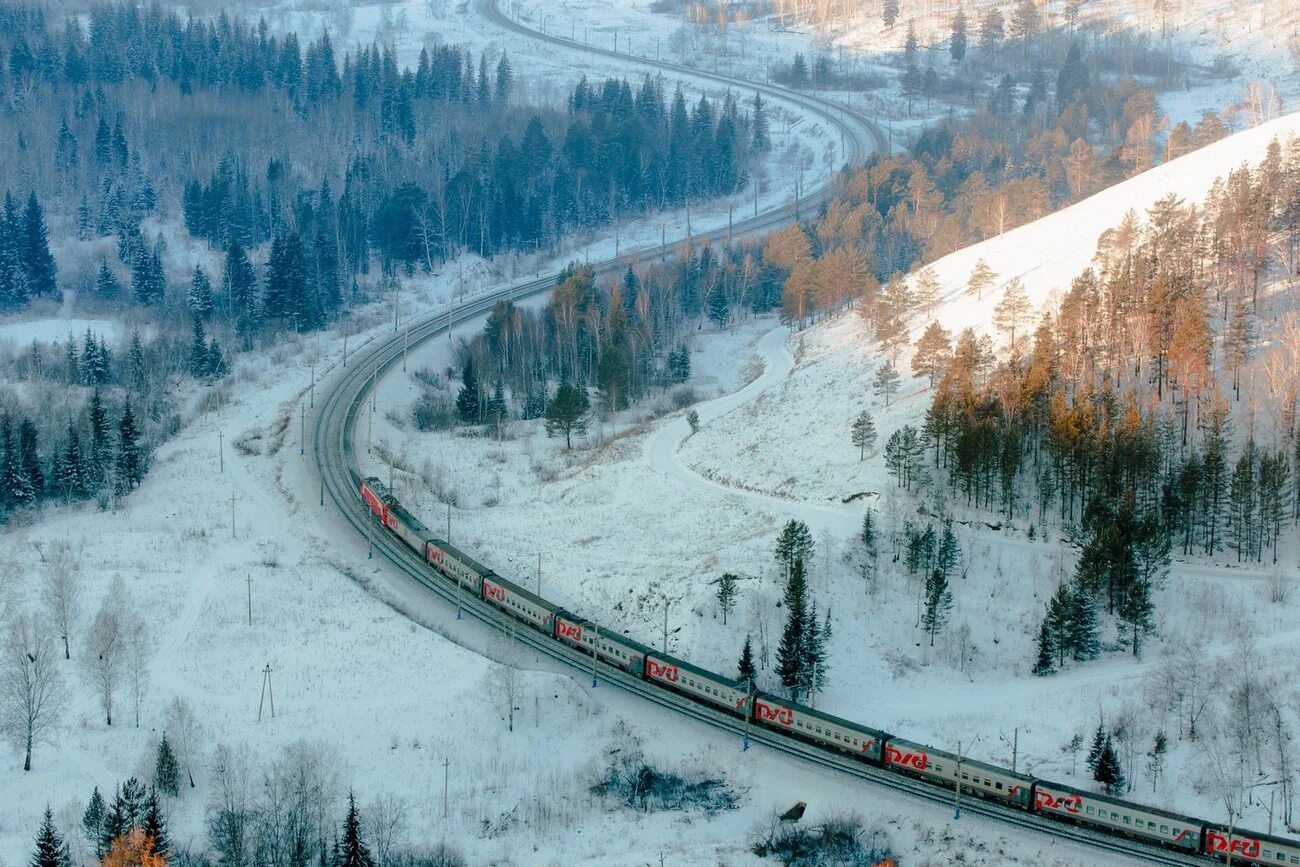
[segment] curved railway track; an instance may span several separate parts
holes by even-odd
[[[502,286],[465,302],[451,311],[413,321],[404,335],[394,332],[359,349],[328,385],[312,426],[313,453],[323,492],[354,530],[372,540],[375,550],[415,583],[504,633],[515,621],[480,600],[457,592],[455,585],[435,576],[425,563],[393,535],[376,528],[357,493],[360,471],[355,446],[356,425],[374,383],[401,363],[404,352],[456,326],[486,314],[497,301],[538,295],[555,287],[550,276],[516,285]],[[760,93],[813,114],[844,133],[848,163],[860,162],[868,151],[867,138],[878,151],[885,146],[885,134],[862,114],[818,98],[781,88],[589,46],[534,31],[500,14],[492,0],[480,0],[480,10],[492,21],[515,32],[572,49],[589,52]],[[1099,851],[1167,865],[1205,864],[1204,860],[1110,836],[971,798],[963,799],[963,809],[1027,831],[1090,846]],[[931,784],[908,778],[758,727],[749,728],[750,740],[805,762],[932,802],[951,804],[952,794]],[[744,722],[610,667],[600,667],[602,680],[672,711],[740,737]],[[694,236],[703,244],[725,241],[729,233],[741,236],[759,235],[793,221],[796,210],[825,201],[834,193],[829,182],[797,203],[790,201],[726,227]],[[591,668],[591,658],[536,631],[510,630],[515,638],[530,648],[584,673]],[[667,252],[659,245],[594,265],[598,274],[616,272],[630,264],[658,260]]]

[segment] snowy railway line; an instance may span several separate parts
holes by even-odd
[[[517,285],[503,286],[462,303],[458,308],[413,322],[406,331],[373,341],[349,360],[328,387],[312,428],[313,452],[323,491],[344,517],[386,559],[421,586],[515,640],[578,671],[594,670],[592,656],[538,631],[514,629],[519,623],[492,605],[461,591],[459,585],[438,577],[421,556],[374,523],[371,511],[357,495],[362,476],[355,448],[357,422],[376,383],[402,362],[405,352],[454,327],[487,314],[498,301],[540,295],[554,288],[554,278],[545,277]],[[600,679],[686,717],[765,745],[790,757],[933,802],[951,803],[952,791],[759,727],[747,727],[745,720],[665,689],[618,668],[600,666]],[[481,10],[490,20],[519,33],[569,48],[604,55],[765,94],[818,116],[843,133],[847,162],[859,162],[868,150],[867,138],[878,151],[885,146],[885,135],[867,117],[828,101],[779,88],[611,51],[536,32],[501,15],[492,0],[481,0]],[[973,799],[963,805],[967,811],[1027,830],[1149,863],[1180,865],[1205,863],[1203,859],[991,803]],[[830,183],[799,201],[789,202],[723,228],[695,236],[702,243],[721,242],[732,236],[758,235],[792,222],[802,206],[819,204],[832,194]],[[668,253],[659,245],[596,265],[597,274],[617,274],[630,263],[655,261]]]

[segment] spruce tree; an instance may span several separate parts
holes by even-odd
[[[211,283],[201,266],[196,264],[191,282],[191,286],[187,301],[191,313],[196,319],[205,320],[211,315],[213,308],[213,297]]]
[[[96,847],[96,853],[98,857],[102,857],[103,851],[100,844],[106,813],[106,807],[103,798],[96,785],[93,790],[82,818],[82,829],[86,840]]]
[[[456,406],[461,421],[466,424],[477,424],[481,422],[482,398],[472,359],[467,359],[462,371],[462,385],[456,397]]]
[[[784,526],[778,537],[775,550],[775,558],[788,569],[794,559],[798,559],[806,563],[812,560],[815,550],[815,544],[809,527],[802,521],[791,519]]]
[[[69,853],[65,842],[58,833],[54,825],[51,810],[47,805],[37,837],[35,850],[29,867],[70,867],[71,862]]]
[[[745,682],[748,687],[753,681],[757,674],[753,656],[752,646],[750,637],[747,633],[738,664],[738,680]]]
[[[723,625],[726,625],[729,612],[735,605],[738,588],[739,576],[733,573],[727,572],[720,577],[716,594],[718,604],[723,616]]]
[[[892,396],[898,392],[899,388],[900,376],[892,361],[886,360],[877,370],[873,380],[873,391],[878,396],[883,397],[886,407],[888,407]]]
[[[1102,784],[1107,794],[1114,796],[1122,793],[1126,785],[1126,780],[1111,736],[1107,733],[1094,773],[1094,779]]]
[[[1089,772],[1095,774],[1103,750],[1108,736],[1103,723],[1099,721],[1098,725],[1094,732],[1086,759],[1086,766]]]
[[[867,410],[862,410],[852,424],[851,443],[860,448],[860,461],[865,459],[865,451],[873,447],[876,437],[876,432],[873,420]]]
[[[30,192],[24,214],[23,256],[30,294],[34,296],[57,296],[57,268],[53,257],[49,249],[48,236],[43,211],[34,192]]]
[[[193,333],[188,364],[188,371],[193,378],[201,380],[207,378],[210,372],[210,358],[208,350],[208,345],[202,318],[195,316],[193,323]]]
[[[177,797],[180,786],[180,771],[178,761],[164,732],[157,749],[155,765],[155,785],[157,790],[170,797]]]
[[[720,330],[727,325],[730,315],[730,306],[723,283],[720,281],[715,283],[706,295],[705,300],[706,315]]]
[[[1055,649],[1051,630],[1046,617],[1041,624],[1038,640],[1036,661],[1033,669],[1033,673],[1040,676],[1052,673],[1054,669]]]
[[[1057,667],[1063,667],[1066,656],[1072,654],[1074,649],[1071,641],[1074,606],[1068,584],[1062,582],[1049,602],[1045,624],[1049,629],[1051,644],[1055,650]]]
[[[1071,605],[1068,640],[1074,659],[1081,661],[1095,659],[1100,651],[1100,645],[1096,611],[1091,594],[1084,587],[1076,587],[1070,595]]]
[[[827,658],[825,648],[825,637],[823,625],[818,619],[815,599],[810,608],[807,618],[803,643],[803,659],[801,691],[807,696],[814,696],[822,691],[825,682]]]
[[[374,867],[375,862],[361,836],[361,823],[353,795],[350,792],[348,812],[344,823],[343,838],[332,867]]]
[[[107,300],[115,300],[121,295],[121,284],[115,272],[109,265],[106,259],[101,258],[100,266],[96,278],[96,292],[100,298]]]
[[[129,397],[124,406],[123,414],[118,427],[118,445],[115,466],[115,491],[119,496],[128,492],[138,485],[143,476],[143,467],[138,433]]]
[[[145,801],[141,825],[146,835],[152,842],[154,852],[165,859],[170,853],[170,844],[166,820],[160,806],[157,789],[151,788]]]
[[[968,45],[968,23],[964,11],[959,7],[952,21],[951,29],[952,33],[949,47],[951,56],[954,62],[959,64],[965,59]]]
[[[586,430],[588,413],[590,404],[586,389],[581,386],[568,383],[561,383],[552,399],[548,402],[545,412],[545,425],[548,438],[563,433],[566,443],[566,450],[572,450],[571,440],[573,434],[583,434]]]
[[[805,638],[807,630],[807,589],[804,560],[796,555],[791,565],[784,596],[787,618],[777,651],[777,673],[783,685],[789,690],[792,699],[799,701],[805,661]]]

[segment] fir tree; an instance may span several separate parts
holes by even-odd
[[[883,0],[881,8],[882,20],[887,28],[892,28],[898,19],[899,11],[899,0]]]
[[[1099,721],[1097,728],[1095,730],[1086,759],[1086,766],[1090,774],[1095,774],[1101,756],[1108,736],[1103,723]]]
[[[173,798],[178,796],[180,785],[180,770],[178,761],[164,732],[157,750],[155,764],[155,787],[162,793]]]
[[[37,837],[35,851],[30,862],[30,867],[70,867],[71,861],[66,844],[54,826],[51,809],[47,806]]]
[[[730,316],[730,306],[723,284],[719,281],[712,286],[706,295],[705,300],[706,316],[720,329],[725,328]]]
[[[353,796],[350,792],[348,812],[344,822],[343,837],[337,856],[332,867],[374,867],[375,862],[361,836],[361,822]]]
[[[1049,603],[1045,623],[1049,630],[1051,646],[1055,649],[1057,667],[1063,667],[1066,656],[1074,652],[1071,642],[1074,605],[1068,584],[1061,582]]]
[[[192,277],[190,290],[187,301],[191,313],[196,319],[205,320],[211,315],[214,305],[211,283],[201,266],[196,265]]]
[[[900,376],[891,360],[886,360],[877,370],[873,380],[873,391],[878,396],[883,397],[886,407],[888,407],[892,396],[898,392]]]
[[[954,62],[959,64],[965,59],[968,45],[968,25],[964,10],[959,8],[952,21],[951,30],[951,37],[949,47],[950,53]]]
[[[798,559],[806,563],[811,562],[815,551],[815,544],[809,527],[802,521],[791,519],[784,526],[778,537],[775,550],[775,558],[788,569],[794,559]]]
[[[1102,784],[1106,793],[1113,796],[1121,794],[1125,790],[1126,780],[1115,747],[1109,733],[1107,733],[1094,772],[1094,779]]]
[[[821,692],[825,684],[827,658],[825,648],[825,637],[823,625],[818,619],[815,599],[811,605],[807,618],[803,642],[803,659],[800,688],[804,695],[812,697]]]
[[[195,316],[193,323],[193,333],[190,350],[188,369],[191,376],[201,380],[207,378],[210,373],[210,358],[207,341],[202,318]]]
[[[729,612],[734,608],[738,591],[738,582],[739,576],[733,573],[727,572],[720,577],[716,594],[718,604],[723,616],[723,625],[726,625]]]
[[[747,633],[738,664],[738,680],[745,682],[748,688],[752,683],[757,674],[753,656],[752,646],[750,637]]]
[[[1088,660],[1097,658],[1100,648],[1096,611],[1091,594],[1082,587],[1077,587],[1070,595],[1071,607],[1070,613],[1068,642],[1075,660]]]
[[[156,854],[166,858],[170,853],[170,847],[168,831],[166,821],[160,806],[157,789],[151,788],[144,804],[141,826],[147,837],[153,842],[153,849]]]
[[[921,622],[929,637],[930,647],[934,646],[935,637],[946,625],[952,605],[952,596],[946,576],[941,569],[933,569],[928,574],[924,592],[924,605]]]
[[[96,293],[105,300],[117,300],[121,293],[121,284],[115,272],[109,265],[106,259],[101,258],[100,266],[96,277]]]
[[[807,632],[807,587],[803,558],[796,556],[791,565],[784,596],[787,618],[777,651],[777,673],[783,685],[788,689],[793,700],[799,701],[801,686],[804,682],[804,666],[807,658],[805,640]]]
[[[865,451],[873,447],[876,439],[876,432],[874,423],[868,411],[862,410],[853,423],[851,437],[852,444],[860,448],[860,461],[865,458]]]

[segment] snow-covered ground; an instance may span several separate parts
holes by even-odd
[[[1009,764],[1014,730],[1019,729],[1019,767],[1051,778],[1083,779],[1063,745],[1095,726],[1099,708],[1111,716],[1145,703],[1146,678],[1160,662],[1158,646],[1139,661],[1118,654],[1046,679],[1026,676],[1040,608],[1073,563],[1056,538],[1027,538],[1027,522],[1013,522],[996,531],[956,510],[966,569],[956,588],[952,626],[932,650],[916,628],[919,585],[889,567],[872,596],[844,556],[868,502],[887,527],[900,525],[910,505],[894,493],[878,453],[861,462],[847,435],[851,418],[868,406],[876,417],[880,444],[902,423],[918,425],[929,400],[923,383],[906,377],[904,391],[887,410],[869,395],[878,352],[856,316],[847,315],[788,339],[772,319],[746,322],[733,334],[700,337],[692,357],[699,412],[702,428],[692,436],[681,409],[657,420],[655,407],[596,426],[572,455],[545,437],[537,424],[515,423],[502,439],[412,432],[404,419],[418,387],[399,375],[381,386],[369,468],[383,477],[394,459],[397,494],[436,527],[443,519],[441,496],[454,499],[452,538],[502,572],[530,584],[541,552],[545,596],[655,644],[661,640],[666,603],[670,650],[721,671],[731,670],[747,633],[772,654],[781,624],[772,544],[781,523],[794,516],[810,523],[819,546],[811,583],[820,610],[832,614],[831,683],[818,705],[866,723],[939,744],[978,741],[973,755]],[[1134,208],[1139,214],[1169,191],[1198,202],[1223,170],[1261,159],[1269,140],[1300,134],[1300,115],[1291,115],[1182,158],[1042,220],[943,259],[934,265],[944,288],[935,317],[953,332],[967,325],[991,332],[991,311],[1007,281],[1018,276],[1039,309],[1091,262],[1098,236]],[[1278,666],[1300,661],[1300,632],[1294,628],[1295,606],[1271,605],[1263,596],[1266,568],[1225,568],[1199,561],[1177,564],[1161,603],[1163,636],[1204,635],[1206,658],[1228,658],[1236,649],[1230,626],[1246,620]],[[1198,794],[1199,766],[1191,744],[1175,744],[1169,773],[1155,792],[1140,787],[1132,796],[1209,816],[1221,808],[1208,793]],[[724,570],[744,574],[740,603],[725,627],[714,603],[715,581]],[[996,287],[978,301],[964,291],[965,280],[980,257],[999,275]],[[412,367],[446,368],[446,344],[439,340]],[[1246,822],[1266,824],[1257,806]],[[1293,550],[1283,568],[1295,573]]]

